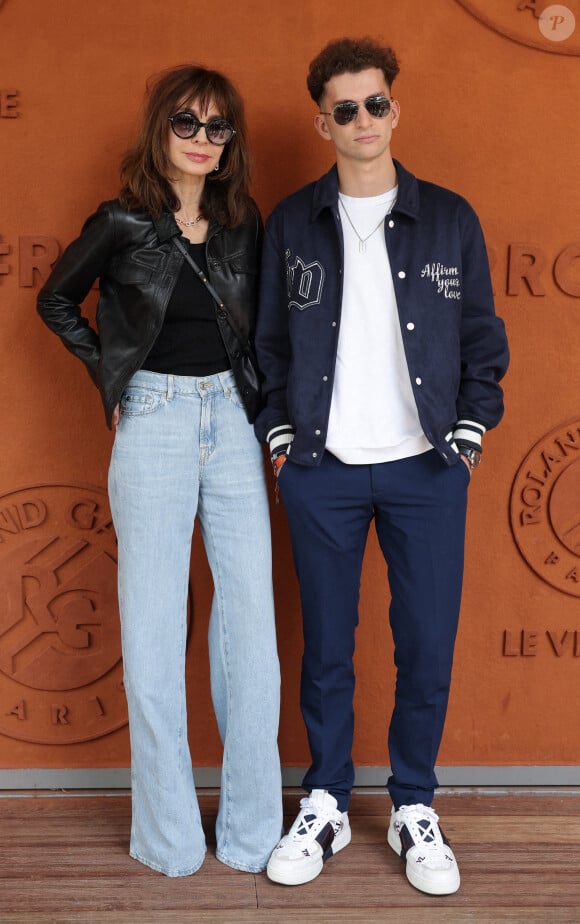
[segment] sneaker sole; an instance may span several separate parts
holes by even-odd
[[[455,875],[450,876],[447,882],[438,883],[425,882],[422,878],[415,875],[413,868],[408,865],[401,855],[401,846],[399,836],[394,829],[390,826],[388,830],[387,839],[388,844],[405,864],[405,870],[407,878],[411,885],[423,893],[435,895],[444,895],[456,893],[460,886],[460,876],[457,870]]]
[[[271,860],[268,864],[266,872],[269,879],[279,884],[291,886],[305,884],[315,879],[322,872],[325,862],[349,844],[351,840],[351,830],[349,825],[347,829],[343,827],[341,833],[333,840],[331,848],[326,857],[322,854],[311,859],[309,864],[305,859],[301,861],[279,861]]]

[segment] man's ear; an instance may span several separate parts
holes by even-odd
[[[317,113],[314,118],[314,125],[315,129],[321,137],[325,140],[332,140],[328,127],[325,116],[319,113]]]
[[[392,128],[396,127],[399,121],[400,117],[400,105],[398,101],[393,98],[391,102],[392,122]]]

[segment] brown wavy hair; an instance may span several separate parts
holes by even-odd
[[[207,176],[200,204],[204,218],[215,220],[225,227],[235,227],[245,220],[252,211],[252,201],[249,196],[250,160],[243,102],[241,96],[228,78],[216,71],[197,65],[183,65],[165,71],[148,80],[145,111],[140,133],[135,143],[123,157],[120,170],[121,184],[120,200],[127,209],[143,208],[155,217],[159,217],[165,206],[175,213],[181,204],[169,180],[170,168],[168,148],[169,117],[194,103],[202,114],[212,102],[221,115],[232,124],[236,132],[231,141],[223,147],[219,171]]]
[[[310,64],[307,80],[307,86],[310,94],[315,103],[319,104],[324,94],[326,84],[332,77],[345,73],[357,73],[369,68],[377,68],[382,70],[387,84],[390,89],[395,78],[399,72],[399,65],[395,54],[391,48],[380,44],[371,38],[339,38],[328,43]]]

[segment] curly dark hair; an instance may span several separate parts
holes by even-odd
[[[307,80],[307,87],[312,98],[318,105],[323,97],[326,83],[334,76],[345,73],[356,73],[369,68],[378,68],[382,70],[389,89],[399,71],[399,65],[395,54],[391,48],[380,44],[370,37],[357,38],[359,39],[343,38],[330,41],[310,64]]]
[[[165,71],[148,80],[145,112],[140,133],[134,145],[126,152],[121,164],[121,201],[128,209],[144,208],[157,218],[165,206],[176,212],[180,203],[169,181],[168,138],[169,128],[168,117],[195,101],[203,112],[213,101],[222,116],[232,123],[236,132],[231,142],[223,147],[219,171],[206,179],[201,201],[201,211],[205,218],[213,218],[226,227],[238,226],[253,211],[249,194],[250,162],[243,102],[238,92],[229,79],[219,72],[197,65],[182,65]]]

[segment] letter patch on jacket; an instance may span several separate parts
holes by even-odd
[[[289,309],[293,306],[301,310],[320,304],[324,283],[325,273],[321,264],[317,261],[306,264],[300,257],[296,256],[294,263],[290,264],[291,251],[287,249],[286,254],[287,280],[289,303]]]
[[[427,263],[421,271],[421,277],[429,279],[434,285],[438,294],[442,294],[446,299],[461,300],[459,268],[455,266],[447,266],[441,263]]]

